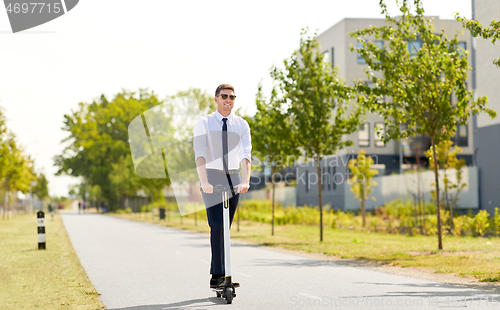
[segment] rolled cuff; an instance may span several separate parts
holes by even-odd
[[[240,163],[244,160],[242,159],[246,159],[245,158],[249,160],[250,164],[252,162],[251,159],[251,155],[249,154],[244,154],[244,155],[239,158],[241,158]]]
[[[199,157],[203,157],[206,161],[207,160],[206,153],[206,151],[201,151],[202,150],[198,151],[195,151],[195,162]]]

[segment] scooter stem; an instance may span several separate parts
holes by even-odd
[[[228,191],[223,189],[222,193],[223,205],[223,215],[224,237],[224,255],[225,269],[225,273],[226,279],[231,277],[231,272],[230,249],[230,215],[229,210]]]

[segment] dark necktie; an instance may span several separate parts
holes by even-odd
[[[228,146],[227,127],[227,118],[223,118],[222,136],[223,156],[223,168],[226,173],[228,173]]]

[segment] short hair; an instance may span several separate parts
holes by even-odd
[[[215,96],[218,96],[219,95],[221,90],[228,89],[232,90],[234,93],[234,87],[229,84],[222,84],[218,86],[215,92]]]

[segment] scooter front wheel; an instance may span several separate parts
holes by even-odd
[[[226,298],[227,304],[231,304],[233,299],[233,288],[229,287],[226,290]]]

